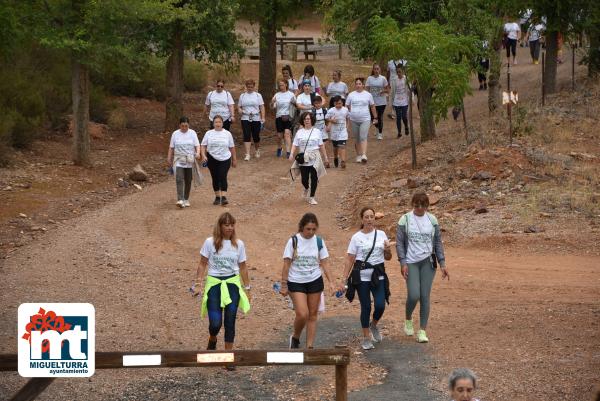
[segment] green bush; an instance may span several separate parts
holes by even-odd
[[[126,66],[110,63],[108,62],[99,69],[101,72],[92,72],[91,79],[94,84],[102,86],[105,90],[114,95],[118,95],[162,100],[166,99],[165,69],[165,59],[153,56],[151,56],[142,61],[132,66]]]
[[[195,60],[190,60],[186,59],[184,62],[184,86],[185,90],[190,91],[194,91],[199,92],[203,90],[207,85],[208,77],[207,70],[204,64]]]

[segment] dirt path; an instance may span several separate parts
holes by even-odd
[[[293,317],[283,301],[271,291],[272,282],[279,277],[283,245],[304,212],[313,210],[320,219],[321,233],[327,242],[335,275],[339,275],[351,231],[339,230],[336,221],[340,200],[362,174],[377,175],[377,166],[408,145],[406,137],[399,142],[392,133],[392,121],[386,119],[387,135],[383,142],[370,141],[368,167],[350,163],[347,171],[331,169],[317,191],[318,206],[310,207],[300,199],[300,184],[289,179],[288,163],[274,158],[274,146],[268,143],[261,159],[243,163],[231,172],[230,205],[227,209],[211,206],[212,196],[209,184],[192,193],[190,209],[180,210],[174,207],[174,181],[158,184],[64,224],[45,237],[20,249],[3,262],[0,290],[0,352],[16,352],[16,314],[19,303],[31,301],[91,302],[96,309],[98,351],[177,349],[204,349],[208,323],[197,318],[197,305],[186,292],[195,273],[199,247],[212,230],[212,224],[223,210],[230,210],[238,219],[239,236],[246,242],[254,289],[253,310],[239,321],[236,343],[245,348],[284,343]],[[321,346],[333,346],[339,337],[351,345],[354,358],[350,389],[386,383],[368,393],[377,399],[395,399],[397,392],[422,388],[437,395],[445,391],[441,381],[450,366],[471,366],[482,375],[482,397],[498,401],[516,393],[515,399],[581,399],[573,391],[591,392],[591,384],[600,369],[598,279],[596,273],[600,262],[597,258],[517,255],[508,258],[470,249],[448,249],[449,265],[453,273],[451,283],[435,281],[430,345],[417,348],[411,339],[400,336],[405,292],[395,261],[389,265],[394,299],[385,316],[386,342],[366,359],[357,347],[358,305],[329,299]],[[87,400],[140,399],[268,399],[331,399],[332,374],[326,369],[287,370],[286,376],[276,369],[243,369],[231,376],[219,369],[102,371],[88,381],[63,381],[53,384],[40,400],[77,399],[85,392]],[[12,393],[24,380],[15,375],[2,374],[0,381],[0,395]],[[471,115],[484,115],[485,93],[478,93],[467,101]],[[534,85],[526,73],[534,67],[520,66],[514,70],[516,83]],[[240,392],[226,391],[228,377],[239,378]],[[368,399],[359,392],[352,395],[353,400]],[[412,378],[396,385],[412,372]],[[550,371],[552,379],[543,376]]]

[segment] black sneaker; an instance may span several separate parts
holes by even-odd
[[[215,197],[215,199],[213,203],[213,205],[220,205],[221,203],[221,197],[217,197],[219,196]]]
[[[409,132],[407,129],[405,132],[406,137],[407,136],[409,136]]]
[[[334,166],[337,168],[339,164],[339,162],[338,158],[334,158]]]
[[[207,347],[207,350],[216,350],[217,342],[217,340],[213,340],[215,341],[209,339]]]
[[[397,138],[400,138],[402,135],[400,132],[397,134]]]
[[[293,335],[290,335],[289,346],[290,349],[299,349],[300,347],[300,340],[293,337]]]
[[[221,205],[225,206],[226,205],[229,203],[226,197],[224,196],[222,197],[221,198]]]

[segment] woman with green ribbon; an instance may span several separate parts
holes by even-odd
[[[249,279],[246,263],[246,256],[244,243],[236,238],[235,227],[236,220],[229,212],[221,214],[214,228],[213,236],[206,239],[200,251],[201,259],[198,267],[196,279],[192,289],[194,296],[202,295],[201,318],[208,313],[209,323],[209,339],[207,349],[212,350],[216,349],[218,335],[223,324],[225,329],[224,346],[226,350],[232,350],[234,341],[236,316],[238,308],[247,313],[250,308],[248,295],[250,290]],[[203,291],[202,284],[202,279],[206,274],[206,279]]]

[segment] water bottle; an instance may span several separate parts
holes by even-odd
[[[167,169],[167,170],[169,174],[170,175],[174,175],[174,169],[172,166]]]
[[[344,290],[339,290],[335,292],[336,299],[337,298],[341,298],[344,294],[348,287],[346,284],[344,287]]]
[[[208,165],[208,161],[203,161],[201,165],[206,168]]]
[[[260,130],[263,131],[264,129],[264,122],[261,122],[261,124],[260,128],[261,126]]]
[[[279,281],[275,281],[273,285],[273,289],[275,293],[279,293],[281,289],[281,283]]]

